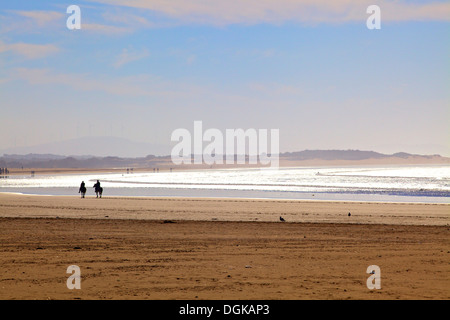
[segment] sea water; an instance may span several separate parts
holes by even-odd
[[[105,196],[195,197],[227,197],[273,199],[290,199],[344,201],[424,202],[429,203],[450,203],[450,165],[415,165],[413,166],[370,166],[271,168],[190,170],[184,171],[136,173],[72,174],[50,175],[37,175],[33,178],[29,175],[16,176],[0,179],[0,192],[12,192],[28,194],[55,195],[77,195],[80,182],[84,180],[88,189],[87,196],[95,195],[93,187],[96,180],[100,180]]]

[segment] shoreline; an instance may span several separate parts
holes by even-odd
[[[303,199],[281,198],[269,198],[247,197],[242,197],[224,196],[220,197],[216,196],[207,197],[193,196],[147,196],[135,195],[137,196],[129,195],[114,195],[110,196],[103,196],[104,199],[157,199],[176,199],[221,200],[263,201],[286,201],[312,203],[319,202],[332,203],[338,203],[383,204],[402,204],[407,205],[411,204],[424,205],[446,205],[450,206],[450,203],[433,202],[403,201],[390,201],[368,200],[338,200],[316,199]],[[36,196],[49,197],[59,197],[80,198],[80,195],[52,194],[48,194],[28,193],[18,192],[0,191],[0,195]],[[96,198],[95,195],[86,195],[86,199],[92,199]]]
[[[247,164],[239,165],[178,165],[164,163],[148,167],[133,167],[133,166],[98,168],[22,168],[8,168],[10,176],[29,176],[33,170],[35,175],[53,175],[76,174],[96,174],[119,173],[127,173],[127,169],[133,169],[129,174],[138,173],[157,173],[153,170],[157,169],[163,172],[177,172],[215,170],[233,170],[240,169],[244,170],[251,169],[270,169],[270,166],[254,165]],[[375,161],[357,160],[353,161],[349,160],[308,160],[304,161],[284,161],[280,163],[279,169],[300,168],[322,168],[345,167],[376,167],[385,166],[390,167],[413,166],[450,166],[450,161],[403,161]]]

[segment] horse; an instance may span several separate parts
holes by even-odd
[[[86,191],[87,191],[86,187],[82,186],[84,187],[80,187],[79,193],[81,193],[81,198],[85,198]]]
[[[97,196],[97,199],[100,195],[100,199],[102,197],[103,189],[102,187],[96,187],[95,190],[95,192]]]

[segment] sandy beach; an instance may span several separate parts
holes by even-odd
[[[219,1],[159,1],[91,0],[56,4],[51,1],[1,1],[0,12],[0,300],[44,300],[144,300],[148,317],[166,318],[219,315],[213,304],[271,303],[274,311],[261,317],[281,319],[307,315],[299,300],[450,300],[450,163],[448,69],[448,33],[450,1],[313,1],[309,0]],[[250,315],[243,310],[220,315],[219,318]],[[355,314],[347,308],[332,314]],[[375,306],[369,312],[377,315],[383,311]]]
[[[88,198],[0,194],[0,241],[1,259],[0,299],[281,299],[287,300],[306,299],[450,299],[450,272],[449,204],[423,204],[262,200],[239,199],[137,198]],[[369,290],[365,284],[369,275],[365,272],[369,265],[378,265],[381,270],[381,289]],[[69,290],[65,284],[69,275],[66,271],[69,265],[78,265],[81,271],[81,289]],[[287,222],[278,221],[281,215]]]

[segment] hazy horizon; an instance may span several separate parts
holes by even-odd
[[[311,150],[368,150],[388,154],[402,152],[450,157],[449,102],[449,36],[450,4],[446,1],[376,1],[381,10],[381,30],[369,30],[366,25],[368,7],[373,1],[274,1],[161,1],[89,0],[66,3],[51,1],[18,1],[0,3],[0,150],[25,150],[47,145],[91,137],[110,137],[130,140],[134,148],[119,150],[124,154],[154,145],[161,152],[172,146],[170,133],[179,128],[193,130],[193,121],[202,120],[205,128],[280,129],[280,152]],[[69,30],[65,24],[70,15],[65,11],[73,3],[81,8],[81,30]],[[97,151],[110,149],[114,146],[97,146]],[[82,151],[82,147],[75,146],[72,155]]]
[[[109,157],[136,158],[145,157],[150,155],[157,156],[170,156],[172,145],[160,145],[142,142],[134,141],[125,138],[113,137],[108,137],[85,137],[66,140],[34,146],[12,148],[0,150],[0,157],[6,156],[51,155],[67,157],[73,156],[84,157],[88,156],[101,157]],[[414,152],[407,152],[402,150],[390,151],[382,151],[375,149],[340,149],[333,148],[329,149],[304,149],[280,151],[280,154],[308,151],[350,151],[373,152],[386,155],[391,155],[404,152],[413,155],[428,156],[439,155],[443,157],[448,157],[437,152],[420,153]]]

